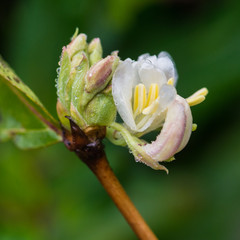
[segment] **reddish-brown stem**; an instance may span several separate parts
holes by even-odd
[[[71,117],[66,117],[69,119],[71,128],[71,132],[70,132],[63,128],[62,131],[64,143],[70,151],[74,151],[77,155],[92,171],[96,176],[113,201],[138,237],[139,239],[144,240],[157,240],[157,238],[146,223],[133,204],[113,172],[107,160],[101,140],[105,135],[105,130],[101,128],[91,128],[86,131],[81,130],[77,124],[73,121],[72,121]]]
[[[157,240],[157,238],[142,217],[126,193],[110,167],[105,155],[104,154],[96,159],[84,161],[86,164],[92,171],[96,176],[115,204],[118,208],[133,230],[140,240]]]

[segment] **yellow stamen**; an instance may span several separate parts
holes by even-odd
[[[172,85],[173,87],[174,82],[174,78],[170,78],[167,83],[168,85]]]
[[[159,96],[153,103],[144,109],[143,109],[142,113],[145,115],[149,114],[153,114],[157,109],[159,104],[158,99],[159,101]]]
[[[197,127],[197,124],[193,123],[192,126],[192,131],[196,131]]]
[[[157,84],[151,84],[149,90],[148,96],[147,103],[146,107],[150,106],[156,99],[158,96],[159,92],[159,88]]]
[[[189,105],[192,106],[196,105],[204,101],[205,100],[205,96],[209,93],[208,92],[207,88],[202,88],[186,99]]]
[[[144,85],[143,84],[139,84],[137,85],[136,86],[134,92],[134,101],[133,106],[134,114],[135,116],[140,113],[141,113],[144,108],[145,108],[146,104],[146,89]]]
[[[199,104],[205,100],[205,96],[200,95],[200,96],[193,97],[186,99],[189,105],[190,106],[194,106]]]
[[[202,96],[206,96],[208,93],[208,89],[207,88],[203,88],[199,90],[189,97],[188,98],[188,99],[194,97],[202,95]]]

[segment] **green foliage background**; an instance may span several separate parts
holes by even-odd
[[[170,171],[168,176],[163,172],[155,171],[141,164],[136,163],[126,148],[116,147],[105,141],[106,151],[112,167],[134,202],[149,224],[161,239],[169,240],[178,239],[190,240],[215,239],[240,239],[240,124],[239,96],[240,84],[240,13],[240,3],[234,0],[224,1],[166,1],[106,0],[102,1],[90,0],[52,1],[40,0],[1,1],[0,18],[0,52],[26,84],[31,87],[51,113],[55,116],[56,92],[55,86],[56,70],[62,46],[67,44],[76,27],[88,35],[89,40],[96,36],[101,38],[105,56],[114,50],[119,50],[119,54],[122,59],[129,57],[135,59],[141,54],[147,52],[155,54],[163,50],[168,51],[176,62],[179,75],[178,90],[179,94],[186,97],[199,88],[206,86],[210,92],[206,102],[193,108],[193,115],[199,129],[192,134],[191,140],[185,150],[176,156],[177,160],[167,165]],[[10,142],[0,144],[0,240],[27,240],[58,239],[111,240],[136,239],[131,230],[92,174],[72,153],[68,152],[61,143],[42,150],[20,151]]]

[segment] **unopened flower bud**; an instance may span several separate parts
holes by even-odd
[[[88,45],[86,41],[86,35],[82,34],[77,35],[77,31],[73,37],[71,43],[67,46],[63,48],[63,50],[60,62],[60,71],[57,84],[58,102],[57,107],[59,118],[63,126],[68,129],[69,125],[65,119],[65,116],[71,117],[72,120],[83,130],[91,126],[106,126],[115,120],[116,112],[116,108],[112,97],[111,84],[112,77],[119,61],[117,54],[114,54],[102,59],[102,49],[100,41],[98,38],[92,40],[92,42]]]
[[[89,93],[95,94],[95,93],[100,91],[104,89],[112,78],[112,74],[116,68],[119,60],[120,59],[116,56],[108,56],[92,66],[88,73],[86,77],[86,81],[85,90]]]
[[[99,38],[94,38],[96,39],[93,39],[90,43],[88,47],[88,51],[90,55],[90,64],[92,65],[101,60],[102,58],[102,48],[101,43]]]
[[[85,119],[88,119],[89,124],[94,126],[95,125],[107,126],[111,124],[115,119],[116,113],[116,108],[112,97],[111,90],[107,93],[103,92],[98,94],[94,97],[92,101],[90,101],[85,110],[84,115]]]
[[[80,51],[86,50],[84,49],[87,47],[87,43],[86,42],[87,36],[84,34],[79,34],[79,35],[75,37],[74,35],[72,39],[72,40],[68,46],[66,47],[66,51],[67,51],[70,58],[71,58],[77,53]]]

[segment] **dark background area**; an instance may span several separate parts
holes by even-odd
[[[142,164],[136,163],[127,149],[115,146],[105,141],[106,151],[111,165],[128,193],[137,207],[159,238],[167,240],[240,239],[240,109],[239,105],[240,77],[240,3],[236,1],[183,1],[111,0],[97,1],[93,0],[81,1],[14,0],[16,1],[1,1],[0,16],[0,53],[27,85],[31,87],[55,117],[56,92],[55,85],[56,71],[62,46],[66,45],[77,27],[88,36],[88,41],[97,36],[101,38],[105,56],[117,49],[122,60],[128,57],[134,59],[144,53],[157,54],[164,49],[171,54],[176,64],[179,75],[177,89],[180,96],[187,97],[200,88],[207,87],[210,93],[204,103],[192,108],[194,120],[198,125],[197,131],[193,133],[189,143],[183,151],[176,155],[176,161],[167,164],[171,174],[153,170]],[[137,239],[93,175],[74,155],[66,150],[62,143],[41,150],[19,151],[13,143],[0,143],[0,240],[80,239],[89,240],[96,239],[108,240]]]

